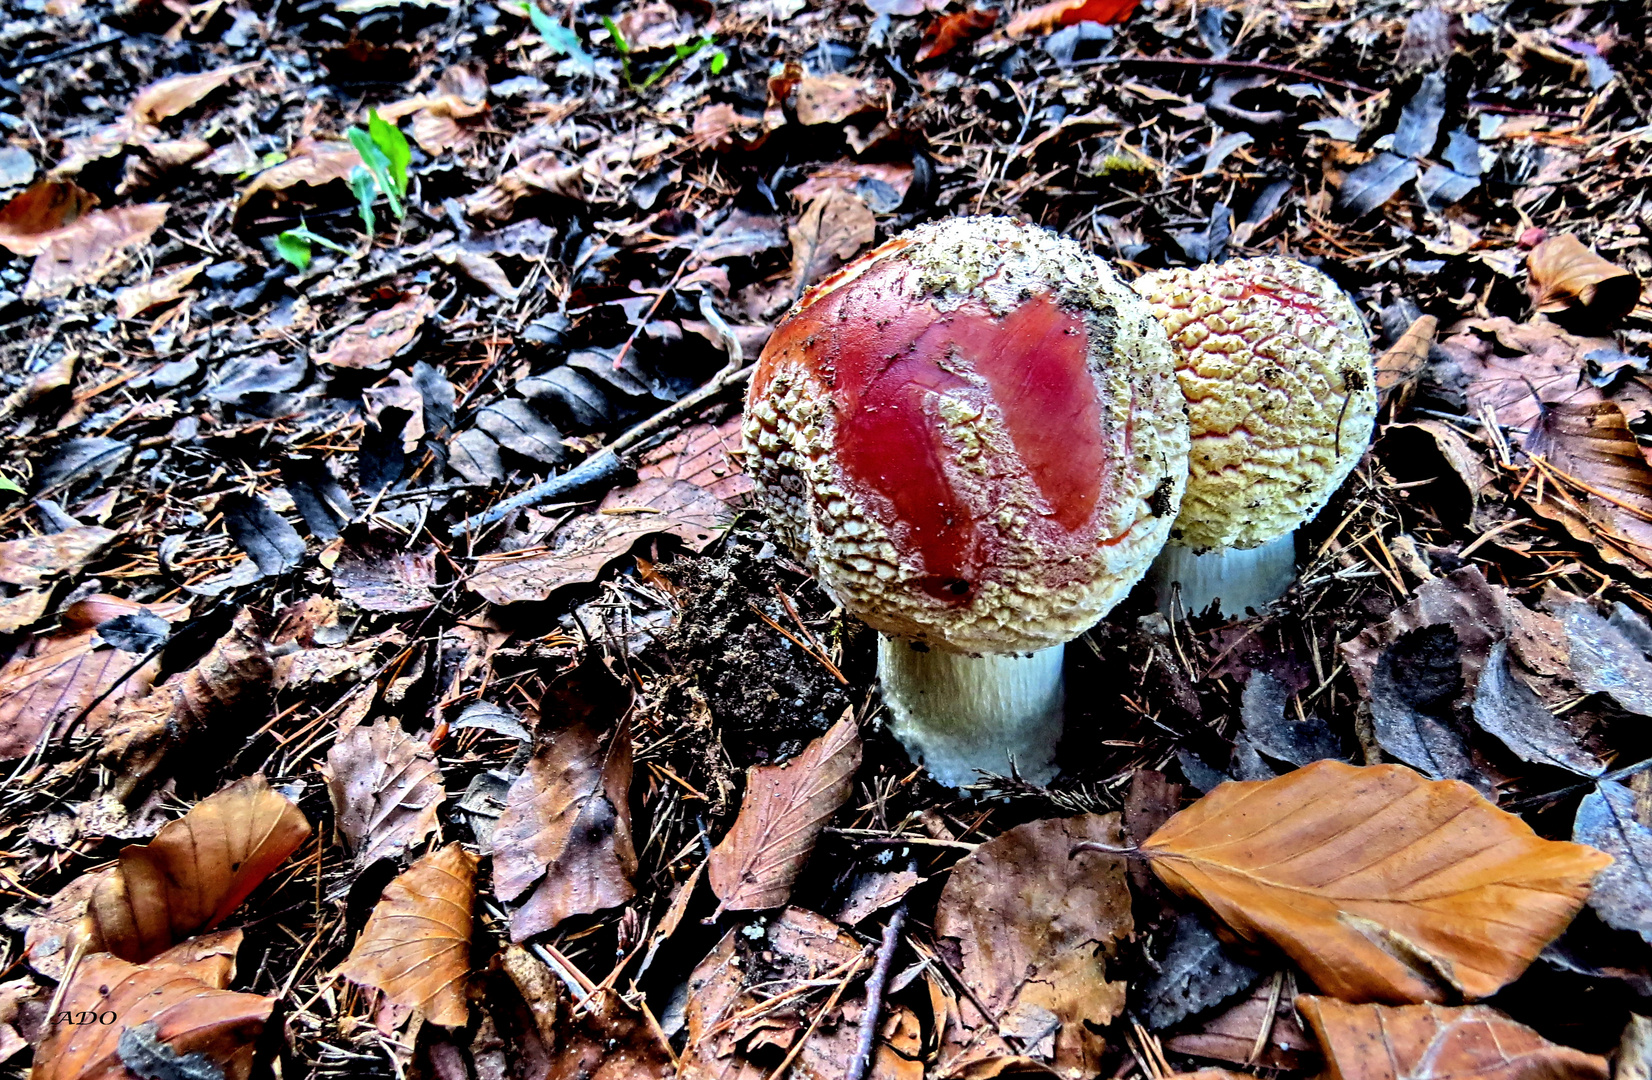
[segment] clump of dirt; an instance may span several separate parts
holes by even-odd
[[[681,615],[663,643],[680,680],[667,698],[697,690],[712,713],[731,761],[739,768],[788,759],[864,698],[874,668],[873,633],[838,610],[826,593],[757,526],[739,524],[729,532],[717,556],[677,561],[666,571],[680,589]],[[849,680],[843,684],[813,652],[823,652]]]

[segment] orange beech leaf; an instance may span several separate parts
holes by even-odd
[[[1548,1042],[1535,1031],[1486,1006],[1448,1008],[1430,1004],[1396,1007],[1371,1004],[1354,1005],[1323,996],[1301,995],[1295,1005],[1319,1041],[1326,1057],[1329,1080],[1607,1080],[1608,1068],[1605,1058]]]
[[[1054,0],[1017,15],[1007,26],[1004,32],[1012,39],[1051,32],[1062,27],[1084,22],[1117,23],[1127,21],[1139,5],[1139,0]]]
[[[135,96],[128,109],[128,116],[138,124],[156,125],[162,120],[192,107],[240,73],[257,68],[260,62],[255,62],[232,65],[209,72],[171,77],[150,84]]]
[[[212,263],[207,259],[178,268],[139,284],[121,289],[116,294],[116,315],[123,319],[131,319],[154,308],[175,302],[184,296],[188,287],[199,273]]]
[[[1572,308],[1584,308],[1607,324],[1616,321],[1634,308],[1639,298],[1641,283],[1634,273],[1607,260],[1583,244],[1574,234],[1562,234],[1548,239],[1531,250],[1527,258],[1529,289],[1535,312],[1556,313]],[[1591,332],[1604,332],[1598,327]]]
[[[354,982],[381,990],[394,1004],[421,1010],[430,1022],[447,1027],[463,1026],[468,1019],[465,985],[468,974],[477,859],[457,843],[423,856],[386,887],[347,960],[336,971]]]
[[[752,910],[779,907],[787,902],[791,889],[825,824],[851,795],[853,778],[861,763],[862,744],[852,717],[845,717],[791,760],[780,766],[756,766],[748,770],[746,792],[735,824],[709,857],[709,881],[724,910]]]
[[[998,21],[999,11],[972,8],[961,12],[945,13],[937,17],[925,30],[914,60],[917,65],[941,58],[987,33]]]
[[[1538,418],[1524,444],[1527,453],[1546,462],[1544,482],[1528,484],[1520,493],[1538,515],[1561,523],[1573,537],[1593,545],[1605,560],[1643,574],[1652,568],[1652,471],[1619,404],[1604,401],[1587,404],[1562,402],[1550,405]]]
[[[96,1023],[51,1023],[36,1053],[32,1080],[128,1080],[133,1076],[206,1076],[245,1080],[253,1071],[257,1042],[277,1000],[272,997],[227,991],[240,931],[189,941],[139,966],[102,952],[87,956],[80,962],[59,1006],[58,1015],[84,1013],[99,1018]]]
[[[18,255],[31,256],[39,254],[99,202],[97,197],[70,181],[58,180],[42,180],[29,187],[9,201],[0,211],[0,245]]]
[[[218,925],[309,836],[312,828],[297,807],[269,785],[260,773],[232,784],[195,805],[183,818],[170,822],[147,845],[130,845],[122,850],[117,871],[95,888],[89,910],[97,943],[120,958],[142,962],[192,934]]]
[[[1461,781],[1430,781],[1402,765],[1352,766],[1327,759],[1267,781],[1224,783],[1159,828],[1139,849],[1159,878],[1178,893],[1200,900],[1243,939],[1278,946],[1323,990],[1347,1001],[1403,1003],[1443,1000],[1454,991],[1470,999],[1488,996],[1521,974],[1543,948],[1568,925],[1587,898],[1591,881],[1612,859],[1588,846],[1539,838],[1523,820],[1498,809]]]
[[[77,286],[95,283],[121,263],[132,249],[146,245],[165,219],[169,206],[165,202],[129,205],[84,214],[70,227],[57,234],[37,257],[24,290],[24,299],[33,301],[60,295]]]

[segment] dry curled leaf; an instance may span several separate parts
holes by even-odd
[[[33,1080],[126,1080],[131,1076],[247,1080],[255,1066],[257,1043],[277,1000],[273,997],[227,991],[240,931],[184,943],[144,964],[133,964],[103,952],[88,956],[81,962],[61,1002],[58,1015],[88,1014],[111,1021],[85,1024],[54,1023],[36,1052]]]
[[[421,1010],[430,1022],[451,1028],[466,1024],[468,1016],[465,988],[468,973],[477,859],[460,845],[453,844],[424,856],[387,886],[345,963],[337,971],[352,981],[382,990],[395,1004]]]
[[[630,879],[638,867],[632,838],[629,792],[632,774],[632,742],[629,722],[622,720],[606,741],[585,722],[576,722],[556,732],[537,751],[507,792],[505,808],[493,832],[494,887],[500,900],[511,901],[534,889],[511,916],[511,936],[517,942],[554,927],[568,917],[616,907],[635,895]]]
[[[363,164],[360,155],[347,141],[315,140],[305,138],[294,144],[286,159],[260,172],[253,178],[239,200],[238,214],[258,196],[265,193],[279,195],[297,186],[317,188],[336,181],[347,181],[353,169]]]
[[[1418,377],[1423,370],[1438,331],[1438,319],[1431,315],[1422,315],[1415,320],[1394,344],[1379,357],[1375,365],[1375,382],[1378,393],[1391,407],[1391,415],[1398,416],[1406,409],[1415,390]]]
[[[271,788],[260,773],[235,782],[193,806],[183,818],[167,823],[147,845],[128,845],[121,852],[117,871],[95,888],[89,910],[96,945],[121,958],[141,963],[189,936],[218,925],[311,834],[311,826],[291,800]]]
[[[1606,1059],[1546,1041],[1539,1033],[1484,1005],[1450,1008],[1429,1004],[1394,1007],[1371,1004],[1350,1004],[1327,997],[1302,995],[1295,1002],[1324,1051],[1329,1080],[1606,1080],[1608,1072]]]
[[[98,197],[67,180],[42,180],[21,192],[0,209],[0,246],[18,255],[35,256],[45,250],[54,239],[64,234],[86,213],[98,204]]]
[[[1520,493],[1539,516],[1560,522],[1573,537],[1592,544],[1606,560],[1643,573],[1652,568],[1652,470],[1629,427],[1624,411],[1611,401],[1588,404],[1557,403],[1545,409],[1525,443],[1527,453],[1545,464]]]
[[[1017,15],[1005,28],[1006,35],[1012,39],[1050,32],[1059,28],[1083,22],[1116,23],[1128,20],[1139,4],[1139,0],[1053,0]]]
[[[165,218],[169,208],[164,202],[123,206],[84,214],[71,226],[55,236],[36,259],[24,291],[24,298],[32,301],[58,296],[77,286],[95,283],[112,270],[135,248],[146,245]]]
[[[363,321],[345,329],[326,348],[312,352],[314,362],[346,368],[366,369],[383,367],[394,356],[416,339],[425,321],[435,309],[434,303],[427,294],[415,293],[390,308],[373,314]]]
[[[1122,842],[1118,813],[1036,821],[1016,827],[984,844],[955,865],[940,898],[934,922],[937,943],[956,957],[956,968],[975,997],[994,1014],[998,1030],[1017,1037],[1021,1054],[1033,1057],[1063,1077],[1097,1076],[1105,1043],[1089,1025],[1106,1026],[1124,1010],[1126,983],[1107,979],[1108,958],[1133,929],[1130,895],[1121,858],[1090,851],[1075,853],[1075,846],[1088,842],[1117,848]],[[960,1002],[959,1026],[948,1028],[947,1058],[995,1058],[1013,1053],[971,1001]]]
[[[382,858],[397,858],[420,843],[437,828],[437,812],[445,793],[430,745],[405,733],[385,720],[369,726],[358,727],[338,740],[330,750],[323,771],[340,832],[358,867],[365,867]]]
[[[806,206],[795,225],[788,230],[792,253],[792,278],[794,294],[799,294],[838,263],[851,258],[875,239],[876,223],[873,213],[859,197],[841,188],[833,187],[825,190]]]
[[[851,794],[853,777],[861,762],[862,744],[853,718],[847,715],[822,736],[814,740],[793,759],[780,766],[754,766],[748,771],[745,795],[735,824],[710,856],[708,879],[724,910],[753,910],[778,907],[787,902],[793,885],[825,824]]]
[[[1529,288],[1535,312],[1555,313],[1581,307],[1603,323],[1612,323],[1626,315],[1636,306],[1640,292],[1640,283],[1635,274],[1606,260],[1587,247],[1574,235],[1568,233],[1547,238],[1528,253]]]
[[[172,77],[160,80],[146,87],[135,96],[128,109],[128,115],[135,123],[152,125],[192,107],[239,74],[258,67],[260,61],[227,66],[213,71]]]
[[[670,1080],[677,1075],[670,1049],[643,1016],[629,1010],[616,994],[599,994],[588,1006],[576,1009],[565,985],[539,960],[529,955],[521,946],[512,945],[502,953],[501,965],[534,1022],[523,1026],[530,1040],[537,1035],[547,1062],[542,1076],[549,1080]],[[524,1058],[531,1056],[537,1048],[524,1048]]]
[[[74,526],[57,533],[27,537],[0,543],[0,582],[18,585],[39,585],[57,574],[77,571],[111,543],[117,535],[116,531],[96,526]]]
[[[979,8],[971,8],[960,12],[943,13],[926,27],[914,60],[917,65],[941,58],[984,35],[997,24],[999,11]]]
[[[116,294],[116,315],[123,319],[131,319],[154,308],[177,301],[185,295],[185,291],[202,270],[211,264],[211,260],[203,260],[174,270],[140,284],[121,289]]]
[[[1427,780],[1402,765],[1354,766],[1322,760],[1272,780],[1223,784],[1175,817],[1140,847],[1156,875],[1172,890],[1205,903],[1229,928],[1250,942],[1270,942],[1294,960],[1322,990],[1346,1000],[1400,1003],[1443,1000],[1454,991],[1470,999],[1487,996],[1517,977],[1576,914],[1609,857],[1583,845],[1541,839],[1521,819],[1497,809],[1464,783]]]

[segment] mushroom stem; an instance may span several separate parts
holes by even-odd
[[[1296,576],[1294,530],[1275,540],[1250,549],[1216,549],[1202,553],[1172,543],[1165,546],[1149,573],[1160,611],[1170,616],[1175,586],[1179,586],[1179,607],[1187,616],[1201,613],[1217,600],[1221,613],[1242,614],[1251,608],[1259,612],[1291,588]]]
[[[982,772],[1004,775],[1014,773],[1029,782],[1043,784],[1055,775],[1055,749],[1062,733],[1064,697],[1063,664],[1064,646],[1055,646],[1027,654],[963,654],[879,634],[879,670],[884,699],[893,714],[892,730],[914,761],[919,762],[942,784],[957,788],[975,782]]]

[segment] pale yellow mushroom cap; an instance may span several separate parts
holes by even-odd
[[[1289,258],[1265,257],[1145,274],[1133,284],[1164,326],[1177,353],[1177,375],[1187,400],[1192,439],[1189,480],[1171,542],[1198,550],[1255,547],[1283,536],[1315,517],[1359,461],[1370,441],[1377,409],[1372,357],[1366,330],[1351,300],[1322,272]]]

